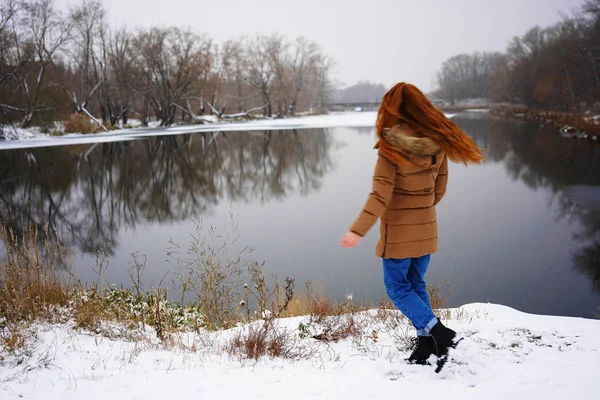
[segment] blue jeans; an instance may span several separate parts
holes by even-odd
[[[426,255],[418,258],[396,259],[391,258],[387,259],[383,258],[383,274],[386,290],[389,297],[393,303],[412,323],[417,330],[417,335],[422,336],[429,336],[429,332],[438,321],[432,310],[424,279],[430,259],[430,255]]]

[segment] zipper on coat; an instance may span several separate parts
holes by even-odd
[[[385,226],[385,230],[384,241],[382,258],[385,258],[386,251],[387,247],[388,239],[388,224],[386,223],[383,225]]]

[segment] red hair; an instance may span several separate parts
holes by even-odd
[[[376,130],[379,140],[376,146],[380,148],[387,153],[391,153],[393,158],[402,163],[407,163],[406,158],[396,151],[382,139],[381,135],[384,128],[391,128],[401,123],[405,123],[420,136],[427,137],[433,140],[452,161],[466,163],[480,163],[484,157],[482,152],[473,139],[469,136],[455,123],[434,106],[429,100],[418,88],[411,84],[400,82],[391,88],[383,97],[377,116]]]

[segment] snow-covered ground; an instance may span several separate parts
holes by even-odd
[[[296,346],[321,346],[309,360],[264,359],[254,362],[205,349],[200,336],[192,335],[180,338],[189,344],[196,343],[196,351],[164,350],[146,342],[127,342],[78,333],[65,325],[40,326],[37,330],[38,340],[31,357],[19,364],[10,356],[0,365],[0,398],[4,400],[23,399],[82,399],[91,400],[192,398],[197,399],[440,399],[448,400],[537,399],[598,399],[598,369],[600,365],[600,320],[529,315],[503,306],[484,304],[470,304],[455,310],[456,318],[447,323],[465,338],[451,354],[452,358],[439,375],[434,372],[434,367],[409,365],[402,361],[409,353],[398,349],[393,336],[406,327],[390,330],[375,326],[369,327],[361,340],[344,340],[325,346],[313,339],[298,339]],[[303,317],[277,321],[278,325],[296,335]],[[217,333],[212,339],[218,341],[233,334],[234,330]]]
[[[12,140],[0,141],[0,150],[9,149],[41,147],[112,142],[134,140],[155,136],[176,135],[203,132],[214,132],[243,131],[282,130],[313,128],[356,127],[371,127],[375,125],[376,112],[349,112],[347,113],[334,113],[326,115],[301,117],[272,120],[264,120],[245,122],[223,123],[210,123],[195,125],[176,126],[165,128],[157,127],[124,129],[95,134],[69,134],[62,136],[51,136],[42,134],[38,132],[28,134],[20,130],[20,140]],[[454,114],[446,114],[451,118]]]
[[[0,130],[8,141],[15,140],[26,140],[39,139],[50,138],[51,136],[42,132],[39,127],[32,127],[27,129],[18,127],[0,126]],[[0,146],[2,145],[3,141],[0,141]]]
[[[376,113],[371,112],[365,113],[343,113],[315,116],[301,117],[271,120],[263,120],[244,122],[222,123],[217,122],[192,125],[175,126],[166,128],[156,127],[123,129],[94,134],[68,134],[61,136],[48,136],[35,131],[28,132],[22,129],[18,129],[18,136],[20,140],[12,140],[0,141],[0,150],[5,149],[40,147],[110,142],[134,140],[155,136],[175,135],[202,132],[252,131],[269,130],[283,130],[309,128],[326,128],[340,126],[366,127],[375,125]]]

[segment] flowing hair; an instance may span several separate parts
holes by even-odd
[[[377,116],[376,130],[379,141],[376,146],[387,153],[392,153],[392,157],[398,161],[406,163],[406,157],[396,151],[382,139],[383,128],[391,128],[402,123],[407,123],[411,130],[422,136],[432,139],[448,157],[451,161],[465,163],[480,163],[484,157],[482,152],[473,139],[469,136],[455,123],[434,106],[418,88],[411,84],[400,82],[391,88],[383,97]]]

